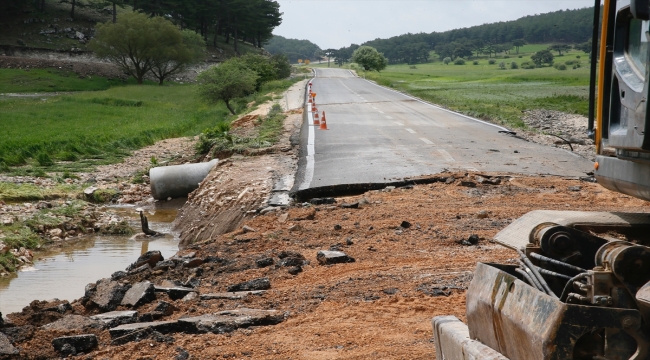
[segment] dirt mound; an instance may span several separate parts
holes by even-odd
[[[257,115],[246,115],[236,120],[231,123],[231,128],[233,129],[254,127],[255,125],[255,121],[260,117]]]

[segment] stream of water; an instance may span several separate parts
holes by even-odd
[[[130,240],[130,236],[109,236],[93,235],[65,244],[59,248],[54,248],[38,254],[32,267],[7,278],[0,278],[0,311],[3,315],[20,311],[33,300],[49,300],[55,298],[72,301],[83,296],[86,285],[111,275],[114,271],[123,270],[145,252],[151,250],[160,250],[166,259],[175,254],[178,249],[178,238],[171,234],[171,222],[176,218],[177,209],[159,209],[149,211],[147,215],[151,229],[171,235],[147,241]],[[139,219],[133,208],[114,208],[113,211],[129,219],[135,229],[139,228]]]

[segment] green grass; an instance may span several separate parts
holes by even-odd
[[[74,185],[62,184],[51,188],[47,188],[30,184],[20,184],[0,182],[0,200],[12,202],[27,201],[34,201],[59,198],[70,196],[75,196],[80,193],[81,189],[80,187]]]
[[[496,59],[496,64],[490,65],[488,57],[478,59],[479,65],[472,65],[472,58],[463,65],[445,65],[437,59],[433,62],[422,64],[416,64],[416,70],[407,65],[392,65],[380,73],[374,72],[365,72],[353,64],[359,75],[378,82],[379,84],[401,90],[428,101],[465,114],[516,128],[525,127],[520,115],[523,110],[534,109],[558,110],[587,116],[588,110],[589,68],[588,55],[581,52],[573,51],[564,56],[555,58],[556,64],[572,60],[580,60],[581,67],[577,69],[567,66],[568,70],[560,71],[552,67],[547,67],[532,69],[510,69],[510,63],[514,61],[520,66],[522,62],[529,61],[531,54],[511,55],[507,59],[502,57]],[[500,62],[506,63],[506,70],[501,70],[498,66]],[[533,49],[545,49],[548,45],[539,45]],[[526,45],[532,49],[534,45]],[[578,54],[581,58],[575,59]]]
[[[81,78],[76,73],[68,71],[51,69],[31,69],[27,70],[17,69],[0,69],[0,93],[36,93],[59,92],[86,91],[92,91],[105,90],[115,86],[122,86],[126,84],[120,79],[108,79],[98,76],[94,76]],[[127,82],[135,85],[135,80],[131,78]]]
[[[194,85],[154,86],[132,86],[114,87],[104,91],[86,92],[70,95],[45,98],[14,98],[0,101],[0,126],[4,129],[0,134],[0,170],[9,170],[16,174],[35,172],[74,171],[86,170],[95,165],[116,162],[131,151],[151,144],[165,138],[194,135],[224,119],[229,118],[228,111],[223,104],[214,106],[199,102]]]

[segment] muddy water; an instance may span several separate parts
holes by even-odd
[[[90,236],[38,254],[38,259],[34,261],[34,266],[8,278],[0,278],[0,312],[4,315],[21,310],[33,300],[46,300],[57,298],[71,301],[82,297],[87,284],[102,278],[109,277],[114,271],[123,270],[143,253],[150,250],[160,250],[165,258],[172,256],[178,249],[178,238],[171,234],[171,222],[176,218],[177,209],[159,209],[147,211],[150,228],[170,235],[150,241],[140,241],[130,240],[130,236]],[[139,231],[140,222],[133,208],[113,208],[112,211],[128,219],[135,230]]]

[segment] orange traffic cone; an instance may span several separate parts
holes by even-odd
[[[308,103],[312,103],[312,98],[310,95],[309,98]]]
[[[321,125],[321,122],[320,121],[318,112],[315,112],[314,115],[314,125]]]
[[[326,122],[325,112],[323,110],[322,122],[321,120],[319,129],[322,130],[328,130]]]

